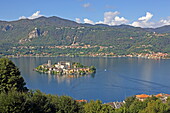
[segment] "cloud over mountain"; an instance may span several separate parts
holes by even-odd
[[[92,24],[96,24],[94,22],[86,18],[84,19],[84,23]]]
[[[77,23],[81,23],[81,19],[79,18],[77,18],[75,19]]]
[[[120,14],[118,11],[114,11],[116,12],[105,12],[104,15],[104,21],[93,22],[93,21],[86,18],[84,19],[84,23],[95,24],[103,24],[112,25],[116,25],[127,24],[129,21],[123,17],[116,16]]]
[[[118,11],[114,11],[116,12],[105,12],[104,15],[104,20],[103,24],[114,25],[127,24],[128,22],[128,20],[123,17],[116,16],[120,14]]]
[[[111,12],[105,12],[104,15],[103,21],[93,22],[95,21],[90,20],[87,18],[84,19],[84,23],[95,24],[104,24],[111,25],[111,26],[124,24],[131,25],[135,27],[149,28],[153,28],[160,27],[166,25],[170,25],[170,17],[166,18],[167,19],[162,19],[158,21],[151,21],[153,16],[153,14],[149,12],[146,12],[146,15],[138,18],[137,20],[130,23],[130,21],[124,17],[117,16],[121,13],[117,11],[113,12],[109,11]],[[81,22],[80,18],[79,20],[77,20],[75,21],[79,23]]]
[[[134,21],[131,25],[137,27],[154,27],[155,25],[155,23],[153,22],[149,22],[149,21],[153,16],[154,15],[149,12],[147,12],[146,15],[139,18],[138,17],[138,21]]]
[[[38,11],[34,13],[29,17],[22,16],[18,18],[20,19],[35,19],[40,17],[44,15],[42,15],[41,16],[40,11]]]
[[[81,21],[81,19],[80,18],[76,18],[75,21],[78,23],[83,23],[81,22],[86,23],[95,25],[93,24],[106,24],[111,26],[124,24],[131,25],[135,27],[149,28],[153,28],[160,27],[166,25],[170,25],[170,17],[156,21],[152,21],[152,17],[154,16],[152,13],[148,12],[147,11],[145,15],[140,17],[134,21],[130,22],[131,21],[125,18],[126,17],[121,17],[119,16],[120,12],[116,11],[114,12],[110,11],[108,12],[104,12],[104,15],[103,20],[98,21],[96,22],[87,18],[85,18]],[[31,15],[32,16],[27,17],[23,16],[19,17],[19,19],[34,19],[38,18],[42,16],[45,16],[40,14],[40,11],[36,11],[36,12]],[[90,4],[86,4],[86,7],[89,7]]]

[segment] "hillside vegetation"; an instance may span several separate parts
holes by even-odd
[[[4,21],[0,21],[0,55],[11,55],[24,54],[22,55],[31,54],[38,54],[38,52],[43,53],[43,52],[47,54],[53,53],[53,55],[64,54],[69,52],[67,51],[71,51],[71,54],[80,54],[82,51],[84,55],[84,53],[97,52],[120,54],[144,53],[160,52],[165,53],[170,53],[170,26],[166,26],[158,28],[153,29],[143,28],[138,28],[126,25],[115,26],[101,25],[103,24],[98,25],[80,24],[76,23],[76,22],[56,17],[42,17],[32,20],[26,19],[15,21],[8,22]],[[84,45],[96,46],[88,51],[88,48],[84,49],[80,48],[80,49],[58,49],[53,46],[71,46],[69,45],[76,46],[86,46]],[[106,49],[102,49],[98,46],[108,47]],[[50,49],[54,47],[56,49]]]

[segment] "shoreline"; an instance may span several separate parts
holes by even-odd
[[[73,57],[71,58],[80,57],[84,57],[99,58],[137,58],[146,59],[159,60],[163,60],[170,59],[170,57],[166,58],[154,57],[155,58],[143,56],[128,56],[124,55],[116,56],[95,56],[83,55],[73,56],[63,55],[49,56],[48,55],[44,56],[31,56],[33,55],[29,56],[30,55],[26,56],[3,56],[1,57],[13,58],[17,58],[32,57],[36,57],[34,58],[39,57],[71,57],[69,58]]]

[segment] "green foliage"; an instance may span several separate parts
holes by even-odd
[[[95,73],[96,71],[96,70],[95,66],[90,66],[90,71],[91,73]]]
[[[145,101],[140,101],[136,99],[133,97],[128,97],[126,100],[126,102],[123,107],[120,108],[115,110],[116,113],[169,113],[170,111],[170,106],[168,104],[168,100],[165,102],[161,102],[163,101],[153,96],[151,97],[150,97],[144,100]]]
[[[80,103],[78,103],[70,97],[66,96],[63,96],[59,97],[56,95],[47,95],[43,93],[38,90],[25,93],[26,92],[18,92],[14,90],[12,90],[7,93],[1,92],[0,95],[0,112],[3,113],[82,113],[83,107]]]
[[[125,100],[125,105],[123,105],[127,108],[129,108],[131,105],[136,99],[136,97],[134,96],[130,96],[132,97],[127,97]]]
[[[103,105],[101,101],[97,100],[98,101],[91,100],[90,102],[84,105],[84,112],[87,113],[113,113],[114,111],[114,109],[109,105]]]
[[[148,103],[147,107],[140,112],[141,113],[169,113],[170,111],[170,107],[166,104],[161,102],[161,100],[157,100],[155,101],[153,100],[149,102]]]
[[[105,104],[102,104],[102,107],[99,113],[115,113],[114,109],[109,105]]]
[[[99,113],[101,109],[101,101],[98,100],[96,101],[91,100],[90,102],[84,105],[84,107],[85,113]]]
[[[140,113],[138,112],[146,108],[147,104],[147,103],[137,100],[136,100],[130,105],[129,109],[130,113]]]
[[[0,55],[26,55],[31,54],[35,55],[41,53],[46,53],[54,55],[66,54],[73,55],[82,55],[88,53],[103,53],[112,52],[118,55],[133,53],[139,53],[152,51],[153,52],[164,52],[170,53],[170,45],[169,47],[170,39],[170,34],[169,26],[161,27],[163,28],[151,29],[137,28],[130,26],[116,26],[112,27],[108,26],[102,26],[94,25],[96,26],[85,25],[79,24],[72,21],[67,20],[56,17],[51,17],[49,18],[43,17],[37,19],[31,20],[21,20],[13,22],[7,23],[9,22],[0,22],[0,40],[1,38],[0,47]],[[95,48],[67,48],[63,49],[55,48],[48,48],[48,46],[65,45],[70,45],[74,42],[80,45],[99,45]],[[36,28],[38,28],[39,34],[43,34],[45,31],[49,31],[45,36],[41,35],[32,39],[21,44],[18,42],[22,39],[28,39],[28,34]],[[104,49],[100,49],[99,46],[113,46],[112,48]],[[28,48],[31,46],[37,47],[34,49]],[[20,46],[27,47],[21,49]],[[156,34],[163,33],[160,36]],[[153,32],[157,33],[155,34]]]
[[[27,91],[27,87],[26,89],[25,84],[23,77],[20,74],[19,70],[12,61],[6,58],[0,58],[0,92],[4,91],[7,92],[11,89],[13,89],[19,91]]]
[[[62,96],[59,98],[56,108],[57,106],[58,110],[57,112],[62,113],[81,113],[82,107],[80,104],[81,103],[78,103],[70,97],[66,96]]]
[[[85,66],[78,62],[73,62],[72,65],[74,69],[74,67],[79,68],[84,68]]]
[[[0,95],[0,112],[3,113],[28,113],[30,108],[29,107],[28,103],[29,104],[28,98],[27,98],[25,93],[17,92],[13,90],[14,91],[10,91],[7,93],[1,92]]]
[[[53,104],[52,105],[50,101],[53,100],[47,96],[49,95],[47,95],[43,93],[38,90],[36,91],[30,96],[31,100],[30,98],[31,107],[30,105],[31,111],[38,113],[54,113],[55,112],[55,108]]]
[[[170,107],[170,97],[168,97],[167,102],[167,103]]]
[[[24,92],[19,92],[15,90],[11,90],[6,93],[7,92],[0,92],[0,113],[169,113],[170,111],[170,107],[168,104],[168,100],[165,104],[159,99],[153,100],[155,99],[149,99],[145,101],[141,101],[137,100],[131,101],[130,107],[126,109],[125,105],[120,108],[116,109],[112,108],[110,105],[106,104],[102,104],[102,102],[98,100],[96,101],[91,100],[90,102],[86,103],[81,103],[77,102],[72,98],[68,96],[59,96],[55,95],[45,94],[38,90],[34,91]],[[132,99],[132,98],[129,100],[134,100]]]

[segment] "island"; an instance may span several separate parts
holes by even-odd
[[[49,59],[47,64],[40,65],[34,69],[35,71],[43,73],[47,73],[57,75],[67,75],[68,77],[72,77],[83,76],[93,74],[96,72],[96,68],[93,66],[85,66],[78,62],[75,62],[61,61],[54,64],[51,63],[51,59],[50,61]]]

